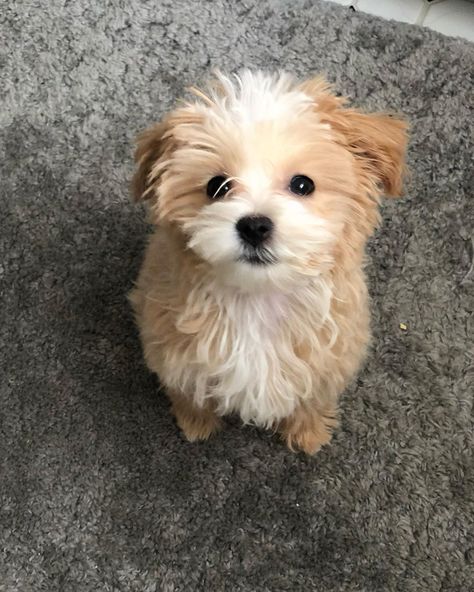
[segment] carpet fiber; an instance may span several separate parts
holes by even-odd
[[[472,122],[474,45],[423,29],[384,21],[315,0],[149,1],[23,0],[4,5],[0,15],[0,162],[1,228],[0,389],[0,592],[384,591],[460,591],[474,590],[474,521],[472,324],[473,288]],[[191,445],[181,438],[154,377],[146,371],[126,295],[136,276],[147,230],[142,211],[129,202],[128,186],[131,170],[131,142],[136,132],[161,116],[190,83],[201,82],[215,65],[229,71],[244,66],[287,69],[302,77],[321,70],[361,107],[401,111],[411,119],[410,176],[405,199],[385,204],[384,224],[370,244],[369,284],[373,300],[374,345],[364,370],[342,398],[342,424],[331,445],[313,458],[289,452],[271,434],[230,421],[226,430],[208,443]]]

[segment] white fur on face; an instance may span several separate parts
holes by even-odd
[[[188,246],[213,266],[218,277],[226,284],[241,288],[245,291],[270,285],[283,290],[290,289],[295,281],[309,275],[316,276],[333,261],[330,252],[335,238],[326,221],[314,215],[301,203],[286,196],[268,194],[264,196],[260,190],[253,194],[242,195],[207,205],[190,221],[184,227],[189,236]],[[247,250],[238,236],[236,225],[239,219],[249,215],[257,215],[268,216],[274,224],[274,230],[272,236],[265,247],[266,252],[273,262],[266,264],[252,264],[241,260]],[[319,253],[320,266],[308,268],[307,264],[310,257]]]

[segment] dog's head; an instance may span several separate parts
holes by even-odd
[[[195,90],[196,99],[179,107],[158,124],[140,136],[136,156],[138,167],[134,180],[134,191],[137,199],[149,199],[153,221],[176,229],[186,248],[190,249],[209,265],[223,281],[249,289],[269,283],[292,290],[299,278],[318,275],[339,265],[359,264],[365,242],[378,221],[378,198],[381,194],[398,195],[401,190],[406,142],[406,124],[399,119],[382,114],[366,114],[346,107],[345,100],[333,95],[328,84],[319,78],[297,85],[288,75],[273,76],[246,71],[232,78],[219,75],[207,93]]]

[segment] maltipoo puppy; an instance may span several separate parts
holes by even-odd
[[[140,331],[146,362],[165,388],[179,426],[189,441],[206,439],[221,426],[221,417],[235,412],[245,421],[276,430],[291,448],[313,454],[329,441],[337,420],[339,396],[359,368],[369,341],[369,303],[363,268],[365,243],[379,221],[379,196],[400,194],[407,137],[405,121],[383,114],[368,114],[346,107],[346,100],[335,97],[325,80],[318,78],[298,84],[289,75],[244,71],[237,76],[218,75],[207,92],[194,89],[194,99],[184,103],[139,137],[136,154],[135,197],[148,201],[151,220],[155,226],[131,300]]]

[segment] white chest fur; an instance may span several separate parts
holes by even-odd
[[[333,323],[330,317],[331,287],[328,282],[321,279],[312,279],[306,287],[291,295],[273,294],[242,294],[207,289],[205,293],[198,289],[190,293],[185,311],[177,318],[177,329],[187,335],[187,346],[181,349],[182,354],[165,363],[166,381],[192,395],[197,404],[202,404],[207,397],[212,397],[217,404],[219,414],[237,412],[244,421],[268,426],[292,413],[299,399],[309,397],[315,388],[314,374],[308,364],[295,352],[295,344],[310,348],[315,356],[329,344],[320,344],[317,331],[324,325]]]

